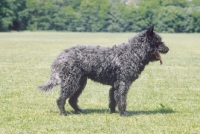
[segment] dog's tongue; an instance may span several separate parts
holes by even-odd
[[[157,58],[160,62],[160,65],[162,65],[163,61],[162,63],[162,59],[159,53],[157,51],[156,54],[156,60]]]

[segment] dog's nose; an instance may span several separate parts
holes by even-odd
[[[167,46],[165,52],[167,53],[169,50],[169,48]]]

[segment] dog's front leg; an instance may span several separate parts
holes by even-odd
[[[118,85],[118,87],[116,91],[115,89],[114,96],[117,103],[120,116],[127,116],[126,107],[127,105],[126,98],[129,87],[125,82],[119,82]]]
[[[115,90],[114,87],[111,87],[110,91],[109,92],[109,105],[110,113],[115,113],[116,101],[115,96],[114,98],[114,94]]]

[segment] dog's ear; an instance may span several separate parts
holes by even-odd
[[[153,27],[152,23],[147,29],[147,33],[149,36],[153,36],[154,25]]]

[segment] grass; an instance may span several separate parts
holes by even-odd
[[[108,107],[108,91],[110,87],[89,81],[84,91],[79,100],[79,104],[85,111],[81,114],[75,114],[70,106],[67,103],[66,108],[70,115],[66,117],[59,115],[55,100],[58,96],[59,92],[59,87],[47,94],[37,91],[36,87],[44,83],[49,78],[50,66],[57,55],[64,49],[77,44],[86,44],[108,46],[125,42],[135,34],[129,33],[78,33],[56,32],[12,32],[10,33],[0,33],[0,110],[0,133],[5,134],[10,133],[14,134],[31,133],[50,133],[54,134],[57,133],[61,134],[68,133],[72,134],[79,133],[83,134],[100,133],[111,134],[117,133],[121,134],[144,133],[193,133],[191,134],[200,133],[200,65],[200,41],[199,34],[161,34],[163,40],[170,49],[169,53],[162,56],[164,64],[160,67],[159,62],[150,63],[142,73],[138,80],[133,83],[128,94],[128,105],[127,109],[129,116],[124,118],[119,116],[118,113],[114,114],[109,114]]]

